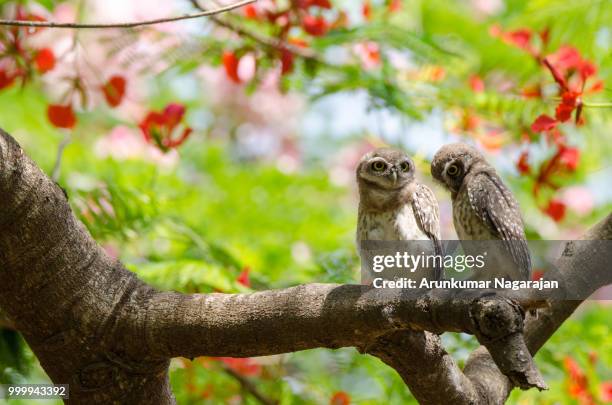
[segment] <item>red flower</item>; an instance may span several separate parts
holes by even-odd
[[[303,39],[293,37],[288,39],[288,43],[289,43],[298,47],[305,48],[307,48],[309,45],[307,41]]]
[[[172,103],[166,106],[162,113],[151,111],[139,125],[147,142],[153,143],[163,151],[165,152],[172,148],[175,148],[183,144],[192,132],[192,128],[188,127],[183,128],[179,135],[175,136],[178,132],[175,130],[181,122],[184,116],[186,110],[184,106]]]
[[[588,78],[596,74],[596,68],[593,63],[582,58],[580,54],[575,48],[567,46],[563,46],[556,52],[544,58],[542,62],[550,72],[556,82],[559,86],[562,100],[556,109],[556,119],[561,122],[567,121],[571,118],[571,114],[576,110],[575,123],[581,124],[581,114],[583,106],[581,97],[584,92],[585,85]],[[590,87],[587,92],[599,91],[603,86],[598,81]]]
[[[237,278],[236,281],[240,284],[250,288],[251,287],[250,276],[249,278],[250,269],[249,267],[245,267]]]
[[[548,206],[543,211],[556,222],[560,222],[564,218],[566,211],[566,205],[562,202],[555,199],[549,200]]]
[[[518,169],[519,173],[525,175],[530,173],[531,172],[531,168],[528,162],[528,158],[529,156],[528,151],[523,151],[525,152],[522,152],[516,165],[517,169]]]
[[[537,281],[543,278],[544,274],[544,272],[540,270],[535,270],[537,271],[533,271],[532,276],[532,281]]]
[[[343,391],[339,391],[334,393],[330,400],[330,405],[350,405],[351,400],[350,395]]]
[[[483,92],[485,89],[485,84],[482,78],[478,75],[472,75],[469,79],[469,84],[472,90],[477,93]]]
[[[47,109],[47,116],[52,125],[59,128],[72,129],[76,124],[76,117],[71,105],[49,105]]]
[[[104,94],[106,100],[108,104],[112,107],[116,107],[121,104],[125,94],[126,88],[126,80],[123,76],[115,75],[110,78],[107,83],[102,86],[102,90]]]
[[[223,64],[228,78],[236,83],[240,83],[241,81],[238,74],[238,68],[240,59],[234,53],[230,51],[223,52],[222,58]]]
[[[329,25],[325,18],[321,16],[313,16],[308,14],[303,17],[302,23],[302,27],[304,31],[313,36],[322,36],[326,34],[329,29]]]
[[[9,74],[6,70],[0,69],[0,90],[9,87],[13,84],[16,77],[15,75],[11,74]]]
[[[40,73],[45,73],[53,69],[55,66],[56,61],[55,56],[52,50],[48,48],[44,48],[37,53],[35,57],[35,63],[37,68]]]
[[[556,119],[561,122],[565,122],[569,120],[573,111],[578,105],[580,101],[578,93],[573,92],[569,91],[565,91],[562,95],[562,99],[561,103],[557,106],[555,114]]]
[[[389,4],[388,8],[390,12],[397,12],[401,10],[401,0],[391,0]]]
[[[218,360],[222,362],[228,367],[237,373],[244,376],[257,376],[261,374],[262,368],[259,364],[255,363],[252,359],[248,358],[219,357]]]
[[[257,9],[254,5],[250,4],[244,7],[243,11],[246,18],[251,19],[258,19],[259,17]]]
[[[532,31],[522,28],[524,29],[519,29],[512,31],[506,32],[503,38],[507,43],[512,44],[522,49],[530,51],[530,42],[532,35]]]
[[[577,362],[568,355],[564,360],[564,367],[568,373],[569,380],[568,389],[570,397],[577,399],[580,404],[587,405],[595,404],[595,401],[588,389],[588,381],[587,377]]]
[[[284,48],[281,51],[281,74],[284,75],[292,72],[294,67],[294,55],[288,50]]]
[[[580,152],[578,148],[565,146],[566,145],[561,145],[559,152],[559,162],[565,166],[568,170],[573,171],[577,168],[579,161],[580,156]]]
[[[332,7],[331,2],[328,0],[307,0],[306,2],[308,3],[308,7],[313,6],[315,6],[326,9],[331,9]]]
[[[542,89],[540,85],[536,84],[537,85],[532,85],[525,87],[522,91],[522,93],[523,97],[528,98],[540,98],[542,95]]]
[[[370,4],[369,0],[366,0],[362,5],[362,14],[365,20],[371,20],[372,16],[371,4]]]
[[[557,121],[549,116],[544,114],[538,117],[534,122],[531,127],[532,131],[537,132],[547,131],[553,129],[557,125]]]
[[[515,46],[526,51],[535,56],[538,54],[531,45],[531,40],[533,35],[532,31],[526,28],[521,28],[516,30],[504,32],[500,26],[496,24],[490,27],[489,31],[491,36],[497,37],[507,44]]]
[[[601,383],[600,387],[601,393],[601,400],[604,402],[612,402],[612,381],[608,381]]]
[[[567,87],[567,77],[571,75],[572,72],[577,72],[583,82],[596,74],[596,68],[593,63],[582,58],[578,50],[570,46],[562,46],[554,53],[545,57],[545,62],[547,66],[555,76],[561,76],[561,80],[557,80],[562,87]],[[556,74],[552,71],[555,70]]]

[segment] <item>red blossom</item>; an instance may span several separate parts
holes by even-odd
[[[604,402],[612,402],[612,381],[605,381],[607,382],[602,382],[600,386],[601,396],[601,400]]]
[[[561,122],[565,122],[569,120],[573,111],[577,108],[580,102],[579,94],[574,92],[569,91],[565,91],[562,96],[562,100],[560,104],[556,107],[555,116],[556,119]]]
[[[49,105],[47,109],[47,116],[52,125],[59,128],[72,129],[76,124],[76,117],[74,112],[72,106],[68,105]]]
[[[568,170],[573,171],[577,168],[579,161],[580,156],[580,152],[578,148],[565,146],[566,145],[561,145],[559,152],[558,151],[559,156],[559,160],[560,164],[564,165]]]
[[[255,363],[251,358],[246,358],[218,357],[217,360],[221,361],[228,367],[237,373],[244,376],[260,376],[262,369],[261,365]]]
[[[525,87],[522,91],[522,95],[526,98],[538,98],[542,97],[542,89],[540,85],[538,84],[534,84],[536,85],[532,85]]]
[[[510,31],[506,32],[503,38],[507,43],[512,44],[522,49],[530,50],[530,43],[532,35],[531,31],[527,29],[516,29],[518,30]]]
[[[569,396],[577,400],[582,405],[591,405],[595,403],[594,399],[588,389],[588,380],[586,375],[576,361],[569,356],[566,356],[564,360],[564,367],[568,373],[569,381],[568,388]]]
[[[330,405],[350,405],[351,401],[349,394],[343,391],[339,391],[334,393],[330,399]]]
[[[474,92],[479,93],[484,91],[485,89],[485,84],[482,78],[478,75],[472,75],[469,79],[469,83],[470,87]]]
[[[236,83],[240,83],[241,82],[240,78],[238,74],[238,68],[240,59],[236,56],[234,52],[227,51],[223,53],[222,58],[223,63],[226,73],[227,77],[231,80]]]
[[[372,16],[372,12],[371,5],[369,0],[366,0],[362,5],[362,9],[361,9],[364,19],[368,21],[371,20]]]
[[[576,111],[575,118],[575,123],[578,125],[582,123],[581,115],[583,107],[582,96],[585,91],[586,80],[595,75],[597,70],[593,63],[587,60],[583,59],[577,49],[569,46],[562,46],[554,53],[544,58],[542,62],[549,71],[560,89],[561,101],[556,108],[555,115],[557,122],[564,122],[569,121],[574,110]],[[601,90],[603,87],[601,81],[597,81],[585,92],[592,92]]]
[[[293,53],[288,50],[284,48],[281,51],[281,75],[285,75],[290,73],[293,71],[294,65],[294,57]]]
[[[519,173],[525,175],[530,173],[531,171],[531,167],[528,162],[529,155],[529,151],[525,151],[523,152],[522,152],[516,165],[517,169],[518,169]]]
[[[246,18],[251,19],[258,19],[259,17],[257,9],[254,5],[250,4],[248,5],[247,5],[243,8],[243,12]]]
[[[543,278],[544,276],[544,271],[540,270],[534,270],[532,273],[532,278],[531,276],[532,281],[537,281]]]
[[[307,48],[309,45],[307,41],[303,39],[299,38],[292,37],[288,39],[288,43],[289,43],[298,47],[305,48]]]
[[[175,148],[184,143],[192,132],[192,128],[188,127],[184,127],[182,131],[177,131],[176,129],[182,121],[186,110],[184,106],[179,104],[172,103],[167,105],[162,112],[150,111],[139,125],[147,142],[152,143],[165,152],[172,148]]]
[[[504,32],[502,28],[497,24],[490,27],[489,32],[491,36],[497,37],[507,44],[515,46],[526,51],[536,57],[540,54],[534,49],[531,44],[533,33],[530,29],[524,28]]]
[[[597,71],[596,67],[592,62],[582,58],[579,52],[575,47],[567,46],[562,46],[554,53],[546,57],[546,59],[561,75],[568,76],[573,72],[577,72],[583,82],[587,80],[590,77],[595,75]]]
[[[326,9],[331,9],[332,5],[330,1],[328,0],[305,0],[302,2],[306,5],[302,8],[308,8],[314,6]]]
[[[238,283],[242,285],[250,288],[251,287],[250,274],[250,269],[249,267],[245,267],[239,275],[236,280]]]
[[[116,107],[122,103],[125,94],[127,81],[123,76],[115,75],[110,78],[102,87],[103,92],[106,100],[108,104],[112,107]]]
[[[565,203],[564,203],[559,200],[555,199],[551,199],[548,204],[544,209],[544,213],[550,217],[556,222],[560,222],[565,216],[566,211],[566,207]]]
[[[397,12],[401,10],[401,0],[391,0],[389,4],[388,9],[391,12]]]
[[[557,121],[551,117],[545,114],[542,114],[535,120],[531,127],[532,131],[537,132],[547,131],[553,129],[557,125]]]
[[[9,74],[6,70],[0,69],[0,90],[9,87],[13,84],[16,77],[14,74]]]
[[[44,48],[37,52],[35,59],[35,63],[37,68],[40,73],[45,73],[53,69],[55,66],[56,61],[55,56],[52,50],[48,48]]]
[[[302,27],[304,31],[313,36],[322,36],[326,34],[329,29],[329,25],[323,16],[315,16],[308,14],[303,17],[302,22]]]

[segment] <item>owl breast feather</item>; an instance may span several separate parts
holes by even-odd
[[[396,209],[382,212],[366,212],[359,216],[359,220],[357,234],[357,241],[368,240],[386,240],[390,241],[397,240],[426,240],[430,238],[422,231],[418,225],[411,205],[407,204]]]

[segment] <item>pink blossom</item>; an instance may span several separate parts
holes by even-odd
[[[139,159],[152,162],[158,164],[163,167],[174,167],[178,162],[179,156],[177,150],[171,150],[166,153],[161,152],[159,149],[147,143],[141,134],[137,129],[132,129],[125,126],[117,126],[106,136],[99,139],[95,145],[95,151],[98,156],[102,158],[110,157],[116,160],[122,160]]]
[[[366,70],[371,70],[376,68],[380,66],[381,62],[380,48],[378,44],[370,41],[366,41],[354,45],[353,49],[355,53],[360,59],[363,66]]]
[[[240,79],[243,83],[249,82],[250,80],[254,78],[256,71],[256,59],[253,53],[248,53],[241,57],[238,66],[238,75]]]
[[[280,71],[272,70],[265,73],[256,90],[247,98],[244,86],[238,86],[228,78],[223,67],[212,68],[204,65],[199,71],[204,87],[202,94],[207,97],[207,102],[210,106],[210,112],[216,119],[211,132],[213,136],[225,137],[230,133],[237,134],[237,147],[241,155],[253,158],[278,158],[282,155],[287,155],[278,163],[283,170],[296,170],[300,158],[286,148],[297,133],[305,103],[304,96],[294,92],[283,92],[279,89]]]
[[[593,209],[595,204],[593,194],[588,188],[580,186],[575,186],[564,189],[562,193],[562,199],[566,206],[580,216],[588,215]]]

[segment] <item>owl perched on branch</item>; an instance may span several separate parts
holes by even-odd
[[[415,178],[415,164],[404,151],[388,148],[379,148],[363,156],[356,170],[356,175],[359,192],[359,202],[357,236],[357,244],[363,261],[361,241],[394,241],[427,240],[432,241],[434,254],[442,254],[442,248],[440,240],[439,210],[437,201],[432,191],[426,186],[417,182]],[[435,268],[431,279],[442,279],[442,268]]]
[[[487,270],[489,274],[481,274],[473,278],[488,279],[495,277],[504,277],[516,280],[529,280],[531,271],[531,260],[518,203],[494,169],[476,149],[466,144],[456,143],[443,146],[436,154],[431,164],[431,175],[450,191],[453,205],[453,222],[460,240],[501,241],[501,243],[482,243],[482,246],[495,251]]]

